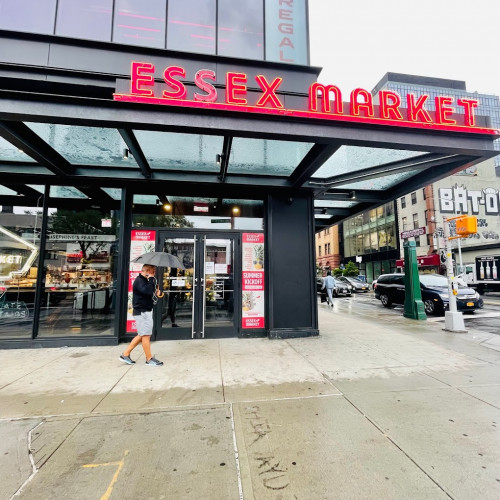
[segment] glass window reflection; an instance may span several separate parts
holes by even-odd
[[[38,337],[95,336],[103,335],[110,336],[114,334],[116,281],[118,261],[118,227],[119,213],[103,209],[71,210],[49,207],[48,231],[43,268],[45,279],[45,287],[42,293]],[[103,219],[110,221],[110,225],[103,225]]]
[[[115,0],[115,7],[113,37],[113,41],[126,44],[160,48],[164,48],[165,44],[165,32],[166,0],[149,0],[146,2],[143,0]]]
[[[216,50],[215,32],[216,14],[216,0],[170,0],[168,6],[167,49],[185,51],[206,54],[215,54]]]
[[[58,5],[56,25],[56,34],[64,36],[96,40],[105,41],[111,41],[111,24],[112,18],[113,0],[88,0],[84,2],[80,0],[59,0]]]
[[[2,206],[0,213],[0,338],[31,338],[39,255],[39,234],[42,221],[42,208],[33,206]]]
[[[0,0],[0,29],[48,34],[53,34],[54,27],[56,0]]]
[[[252,59],[264,59],[263,13],[263,0],[258,0],[243,3],[230,0],[219,0],[218,17],[218,54],[221,55]]]

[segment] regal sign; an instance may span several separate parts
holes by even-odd
[[[369,91],[359,88],[350,93],[349,102],[344,102],[341,90],[336,85],[325,85],[315,82],[308,88],[307,109],[291,109],[284,106],[285,95],[277,93],[284,79],[278,76],[271,79],[259,74],[252,80],[244,73],[230,71],[225,74],[223,90],[216,87],[217,75],[213,70],[201,69],[190,76],[182,66],[169,66],[163,70],[163,78],[161,82],[155,80],[156,69],[154,64],[147,62],[132,62],[129,93],[114,93],[114,100],[126,102],[257,113],[350,122],[484,134],[499,135],[498,130],[476,126],[475,110],[479,104],[479,100],[439,96],[434,99],[435,112],[429,109],[430,96],[409,94],[402,96],[393,91],[383,90],[378,92],[378,105]],[[185,83],[192,78],[194,85]]]

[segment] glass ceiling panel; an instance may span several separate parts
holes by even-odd
[[[41,185],[34,185],[28,184],[27,186],[43,194],[44,194],[45,190],[45,187]]]
[[[136,204],[156,205],[157,202],[159,198],[155,195],[143,195],[137,194],[133,196],[133,203]]]
[[[339,201],[341,200],[336,201],[332,200],[315,200],[314,203],[314,207],[317,208],[349,208],[354,206],[358,204],[360,202],[345,200],[347,201]]]
[[[169,196],[167,195],[168,200],[172,203],[198,203],[203,204],[207,203],[209,204],[213,204],[217,202],[217,198],[205,198],[185,197],[181,197]]]
[[[118,188],[108,188],[102,187],[104,188],[100,188],[109,195],[112,199],[117,200],[121,200],[121,198],[122,190]]]
[[[116,129],[77,126],[56,124],[32,123],[27,122],[28,126],[55,150],[71,163],[77,165],[108,166],[116,166],[137,168],[137,164],[131,155],[124,161],[124,151],[127,147],[125,143]]]
[[[423,152],[375,148],[348,146],[342,146],[335,154],[330,157],[314,175],[315,178],[326,178],[350,172],[357,172],[367,168],[409,158],[417,157],[429,153]]]
[[[82,199],[87,199],[88,197],[76,188],[68,186],[50,186],[50,197],[55,198],[61,198]]]
[[[37,163],[32,158],[0,136],[0,161],[17,161],[30,162]]]
[[[256,139],[234,138],[232,144],[228,173],[239,174],[269,175],[284,176],[288,177],[294,170],[314,144],[308,143]]]
[[[219,136],[215,136],[149,131],[134,131],[141,147],[152,169],[156,168],[178,170],[212,172],[218,172],[221,168],[216,162],[216,154],[222,154],[223,138]]]
[[[17,196],[18,193],[4,186],[0,185],[0,195],[10,195]]]
[[[416,170],[401,172],[401,173],[378,177],[373,179],[336,186],[342,189],[364,189],[383,190],[388,189],[412,177],[421,173],[422,169],[416,169]]]

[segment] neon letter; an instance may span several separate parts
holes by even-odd
[[[392,118],[396,120],[402,120],[404,119],[398,107],[401,105],[401,100],[400,95],[396,93],[391,91],[385,91],[383,90],[379,92],[380,112],[381,118],[388,119]]]
[[[475,121],[474,108],[478,107],[480,101],[471,99],[458,99],[457,104],[464,107],[464,121],[465,125],[471,127],[475,126]]]
[[[455,112],[454,108],[448,106],[453,103],[453,98],[449,97],[439,96],[435,98],[436,110],[436,119],[437,123],[446,124],[456,124],[456,121],[447,116]]]
[[[330,92],[334,92],[334,114],[343,114],[343,106],[341,92],[337,86],[331,85],[325,86],[316,82],[309,87],[309,111],[317,112],[318,108],[318,93],[322,93],[322,113],[331,113],[331,102],[329,98]]]
[[[358,87],[351,92],[350,101],[350,114],[355,116],[359,116],[361,109],[364,109],[368,117],[373,117],[374,113],[372,95],[367,91]],[[358,102],[358,96],[362,96],[365,102]]]
[[[175,76],[179,76],[185,78],[186,74],[184,68],[177,66],[170,66],[165,69],[164,74],[164,79],[167,84],[172,87],[173,91],[169,91],[163,90],[163,98],[180,99],[185,99],[187,91],[184,84],[173,78]]]
[[[266,79],[263,75],[257,75],[255,78],[257,82],[261,88],[264,92],[257,102],[255,106],[264,106],[269,99],[271,102],[273,107],[278,108],[283,108],[282,104],[276,95],[275,92],[283,80],[279,77],[275,78],[271,84],[268,83]]]
[[[216,75],[214,71],[210,70],[202,69],[197,72],[195,76],[195,83],[198,88],[206,92],[206,95],[199,94],[195,92],[194,95],[194,101],[215,102],[217,99],[217,91],[215,87],[211,84],[203,80],[208,79],[216,82]]]
[[[415,94],[407,94],[407,107],[408,120],[414,122],[419,120],[428,123],[432,123],[432,119],[429,113],[424,107],[425,103],[429,96],[424,94],[419,97],[415,104]]]
[[[231,104],[246,104],[247,100],[243,98],[236,97],[235,94],[246,94],[247,88],[246,84],[247,80],[246,74],[240,73],[228,72],[226,75],[226,103]]]
[[[142,85],[150,86],[154,86],[154,79],[153,75],[144,75],[144,73],[154,73],[155,69],[154,65],[150,63],[132,62],[131,67],[131,94],[147,96],[154,96],[154,93],[152,89],[141,88]]]

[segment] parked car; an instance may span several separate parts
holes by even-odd
[[[354,292],[368,292],[369,288],[368,284],[361,281],[355,278],[342,276],[335,279],[345,283],[352,286]]]
[[[449,307],[448,281],[446,277],[435,274],[419,274],[422,299],[424,305],[426,314],[442,315]],[[404,304],[405,296],[405,275],[401,273],[394,273],[379,276],[375,290],[375,297],[380,300],[384,307],[389,307],[393,304]],[[457,310],[473,311],[481,307],[479,294],[472,289],[464,286],[459,286],[457,297]]]
[[[351,296],[353,292],[353,286],[337,278],[335,278],[336,285],[333,291],[333,296],[337,297],[341,295]]]
[[[348,283],[341,281],[337,278],[335,278],[336,285],[333,290],[333,296],[337,297],[341,295],[352,296],[353,286]],[[317,292],[320,292],[322,288],[324,278],[320,277],[316,277],[316,286]]]

